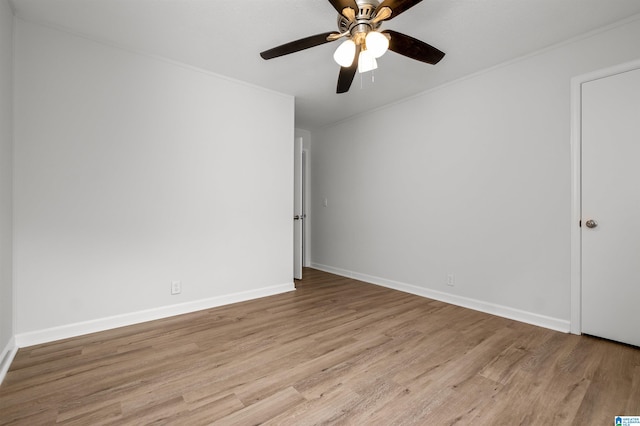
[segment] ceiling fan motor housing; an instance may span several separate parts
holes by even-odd
[[[381,22],[372,23],[372,21],[375,16],[376,9],[378,6],[378,2],[374,0],[357,0],[358,9],[356,12],[355,20],[351,21],[341,14],[338,15],[338,26],[340,33],[344,33],[348,31],[356,44],[361,44],[367,33],[380,27]]]

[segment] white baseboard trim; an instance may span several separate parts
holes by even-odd
[[[2,351],[0,358],[0,385],[3,381],[17,352],[18,348],[16,344],[15,337],[12,337],[9,341],[6,346]]]
[[[292,282],[262,288],[178,304],[104,318],[17,334],[15,338],[15,345],[20,348],[45,343],[111,329],[198,311],[279,294],[295,290],[295,286]]]
[[[570,332],[570,321],[546,316],[505,306],[465,297],[386,279],[359,273],[312,262],[311,267],[323,271],[377,285],[436,300],[486,313],[492,314],[517,321],[566,333]]]

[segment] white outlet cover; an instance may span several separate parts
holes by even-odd
[[[454,286],[455,284],[455,275],[450,273],[450,274],[447,275],[447,285],[450,286]]]

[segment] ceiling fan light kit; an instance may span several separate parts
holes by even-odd
[[[356,44],[350,39],[343,41],[336,50],[333,56],[335,61],[342,67],[350,67],[355,59],[356,48]]]
[[[338,13],[338,26],[339,32],[331,32],[319,34],[284,44],[260,53],[262,59],[271,59],[306,49],[343,38],[347,38],[336,50],[333,56],[335,61],[340,65],[337,88],[337,93],[348,92],[357,69],[360,73],[371,71],[377,68],[376,58],[380,58],[388,49],[407,57],[430,64],[437,64],[445,55],[442,51],[422,41],[392,30],[379,31],[382,22],[392,19],[423,0],[385,0],[380,3],[376,0],[328,0]]]
[[[358,73],[362,73],[370,71],[377,69],[377,62],[375,56],[368,50],[362,50],[359,55],[358,62]]]
[[[370,52],[374,58],[378,58],[384,55],[388,49],[389,45],[389,40],[386,36],[381,33],[377,31],[370,31],[366,36],[365,40],[366,50]]]

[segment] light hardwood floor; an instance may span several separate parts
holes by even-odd
[[[23,349],[19,351],[0,389],[0,424],[68,424],[87,425],[198,424],[277,425],[349,424],[358,425],[565,425],[610,425],[616,415],[640,415],[640,349],[591,337],[565,334],[308,269],[294,292]]]

